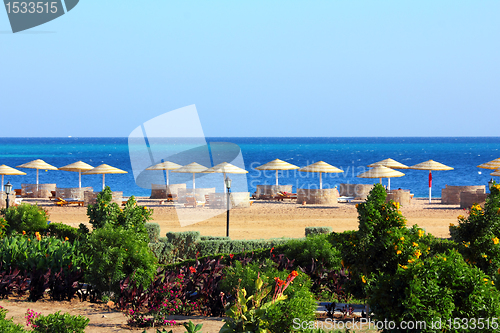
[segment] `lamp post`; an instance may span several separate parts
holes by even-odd
[[[9,194],[10,194],[12,189],[12,185],[9,180],[9,182],[6,184],[5,185],[5,192],[7,196],[6,201],[6,207],[8,210],[9,206]]]
[[[491,192],[491,187],[492,187],[494,182],[493,179],[492,177],[488,183],[488,187]]]
[[[229,237],[229,219],[230,201],[230,194],[231,180],[228,176],[227,178],[226,176],[225,183],[227,190],[227,228],[226,237]]]

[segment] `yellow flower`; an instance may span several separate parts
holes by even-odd
[[[402,237],[400,239],[401,241],[405,241],[403,240],[406,238]]]
[[[418,243],[414,242],[412,243],[414,247],[418,247]]]
[[[398,255],[402,253],[402,252],[403,251],[399,250],[396,252]]]
[[[484,258],[487,258],[487,255],[485,254],[481,256]]]
[[[456,218],[460,220],[464,219],[464,216],[463,215],[460,215]]]
[[[397,245],[393,247],[395,248],[393,249],[397,250],[398,249]]]
[[[448,259],[445,257],[443,257],[443,260],[446,261]]]
[[[355,207],[358,208],[359,204],[356,204]]]
[[[26,233],[23,229],[22,234],[23,236],[27,234]]]
[[[423,236],[425,233],[423,230],[419,229],[418,232],[418,234],[419,238]]]
[[[491,284],[494,285],[494,281],[491,281]]]
[[[416,260],[413,259],[410,259],[409,258],[408,263],[412,263]]]
[[[498,244],[499,243],[499,239],[496,237],[495,237],[491,240],[493,240],[494,244]]]
[[[67,237],[65,237],[65,241],[68,241],[70,239]]]
[[[366,283],[367,281],[364,275],[361,277],[363,283]]]
[[[39,242],[41,240],[41,236],[39,232],[36,232],[35,235],[36,238]]]
[[[488,279],[487,278],[483,278],[483,281],[488,281]]]
[[[398,265],[402,268],[405,269],[409,268],[405,265]]]
[[[145,209],[147,209],[147,206],[142,207]]]
[[[422,254],[420,250],[418,250],[414,252],[414,254],[417,258],[418,259],[421,255]]]

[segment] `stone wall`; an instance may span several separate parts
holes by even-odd
[[[22,197],[33,198],[48,198],[52,196],[52,191],[56,191],[56,184],[37,184],[25,184],[21,184],[21,195]]]
[[[446,185],[444,189],[442,189],[441,194],[441,203],[446,204],[450,204],[459,205],[461,201],[461,192],[479,193],[477,191],[484,194],[486,190],[486,185],[474,186],[452,186]]]
[[[370,192],[374,185],[360,184],[347,184],[341,183],[339,189],[340,196],[353,197],[357,199],[365,200]]]
[[[488,194],[484,193],[482,193],[480,189],[476,193],[472,192],[461,192],[460,195],[460,208],[466,209],[469,208],[474,204],[479,204],[483,207],[484,207],[485,201]]]
[[[181,189],[185,190],[186,188],[186,184],[184,183],[182,184],[170,184],[168,187],[165,185],[152,184],[151,194],[150,199],[166,199],[168,194],[166,193],[179,195],[179,189]]]
[[[277,185],[279,186],[273,185],[257,185],[256,190],[256,198],[259,199],[265,198],[268,196],[274,197],[279,192],[287,192],[291,193],[292,191],[293,185]]]
[[[411,203],[411,195],[410,191],[406,190],[390,190],[387,195],[386,202],[388,202],[391,200],[398,202],[403,206],[410,205]]]
[[[297,203],[302,204],[306,201],[306,204],[318,204],[337,205],[338,203],[339,191],[336,188],[332,189],[297,189]]]
[[[59,197],[65,199],[77,199],[81,201],[84,201],[84,194],[86,191],[93,192],[93,188],[91,187],[83,187],[81,188],[56,188],[56,197]]]

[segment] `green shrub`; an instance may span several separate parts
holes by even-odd
[[[197,250],[196,244],[200,239],[200,233],[197,231],[187,231],[185,232],[168,232],[166,235],[168,242],[172,245],[173,249],[172,255],[174,259],[174,262],[180,259],[193,258],[196,256]]]
[[[94,230],[90,235],[86,244],[86,252],[92,256],[93,260],[86,274],[86,280],[96,288],[100,293],[105,292],[119,292],[119,281],[131,275],[131,282],[137,285],[148,285],[156,272],[156,258],[149,249],[147,242],[141,234],[137,234],[134,230],[108,224],[101,228]]]
[[[452,332],[474,332],[478,330],[453,327],[455,318],[463,319],[478,318],[497,318],[500,314],[500,294],[493,284],[493,281],[478,268],[467,264],[459,252],[455,250],[451,250],[444,254],[439,254],[423,260],[417,259],[406,265],[401,265],[394,274],[381,274],[373,279],[369,302],[372,311],[376,320],[401,322],[406,321],[426,321],[427,329],[421,332],[434,332],[442,330],[431,329],[432,322],[441,319],[443,331]],[[494,332],[499,330],[490,328],[490,330],[480,330],[486,332]],[[452,326],[448,326],[450,319]]]
[[[283,293],[289,297],[282,302],[277,303],[272,307],[268,309],[268,313],[271,333],[290,332],[292,327],[294,318],[300,318],[304,320],[315,320],[314,312],[317,306],[312,293],[310,292],[311,282],[310,278],[305,274],[300,272],[293,282]],[[234,289],[238,285],[246,290],[249,295],[255,294],[256,290],[255,282],[259,276],[264,284],[275,285],[275,278],[286,280],[290,272],[286,271],[278,271],[275,263],[268,259],[262,264],[254,262],[244,266],[237,260],[233,266],[226,267],[225,276],[221,283],[221,290],[230,294],[235,294]]]
[[[157,243],[160,235],[160,225],[157,223],[146,223],[145,225],[147,233],[148,233],[149,241],[151,243]]]
[[[332,231],[332,227],[306,227],[305,230],[305,236],[321,234],[330,234]]]
[[[72,227],[68,225],[61,223],[51,223],[48,225],[48,229],[50,236],[58,238],[65,240],[67,237],[67,240],[72,241],[73,241],[80,238],[81,234],[80,229]]]
[[[341,269],[341,254],[339,250],[333,247],[331,243],[328,240],[327,235],[323,234],[321,235],[312,235],[304,239],[294,240],[290,240],[284,245],[279,246],[275,248],[276,253],[283,253],[288,259],[295,259],[294,265],[304,267],[311,265],[313,261],[320,265],[326,269]]]
[[[104,228],[107,225],[118,226],[135,231],[137,233],[144,234],[144,237],[147,238],[147,233],[145,225],[147,221],[151,220],[153,211],[145,207],[137,206],[136,201],[134,196],[131,196],[125,205],[123,209],[116,203],[112,202],[112,193],[110,188],[107,185],[104,190],[97,195],[96,204],[88,206],[87,213],[90,223],[94,229]]]
[[[244,252],[250,252],[262,249],[270,249],[273,247],[277,247],[286,245],[292,239],[283,238],[279,239],[272,239],[250,240],[212,240],[200,241],[196,243],[197,253],[198,251],[200,256],[204,256],[220,254],[232,254]]]
[[[8,225],[7,221],[3,218],[0,218],[0,239],[6,236],[6,230],[8,226]]]
[[[164,242],[165,238],[160,238],[159,242],[153,243],[149,243],[148,245],[150,249],[158,260],[158,263],[163,265],[170,264],[173,262],[173,247],[168,241]]]
[[[225,236],[201,236],[200,239],[202,241],[219,240],[230,240],[230,238]]]
[[[47,229],[48,213],[42,208],[36,205],[32,205],[27,203],[23,203],[18,206],[12,206],[7,209],[1,210],[4,217],[8,224],[6,231],[7,235],[10,235],[14,232],[22,233],[24,231],[29,234],[33,234],[36,232],[42,232]]]
[[[39,333],[45,333],[49,332],[54,333],[83,333],[89,322],[89,319],[81,315],[75,316],[67,313],[61,314],[59,310],[58,312],[44,316],[45,315],[40,315],[33,323],[34,328],[32,332]]]
[[[14,323],[12,317],[8,320],[6,319],[6,315],[8,311],[0,306],[0,332],[5,333],[23,333],[27,332],[23,327],[22,325]]]
[[[500,267],[500,185],[494,183],[487,198],[483,209],[480,205],[476,204],[470,208],[468,217],[458,216],[458,226],[450,225],[450,232],[452,239],[460,245],[460,250],[465,259],[481,268],[487,274],[491,276],[496,274]]]

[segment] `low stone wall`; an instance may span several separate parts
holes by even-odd
[[[195,191],[195,196],[197,201],[200,201],[205,202],[205,195],[209,195],[212,193],[216,193],[215,188],[196,188]],[[187,195],[192,196],[193,194],[193,189],[178,188],[178,202],[181,203],[186,203],[186,197]]]
[[[411,195],[410,191],[404,190],[390,190],[387,195],[386,202],[390,202],[388,201],[392,200],[395,202],[399,202],[402,206],[410,205],[411,203]]]
[[[488,194],[484,193],[482,193],[480,189],[476,193],[472,192],[461,192],[460,195],[460,208],[466,209],[471,207],[472,205],[477,203],[483,207],[484,207],[485,201]]]
[[[256,198],[259,199],[266,198],[264,197],[269,196],[274,197],[279,192],[288,192],[292,193],[293,185],[257,185],[256,188]]]
[[[175,194],[179,195],[179,189],[187,190],[186,189],[186,184],[184,183],[182,184],[170,184],[168,187],[165,185],[152,184],[151,194],[150,199],[166,199],[167,197],[167,193],[170,194]]]
[[[96,199],[99,192],[93,192],[88,191],[84,192],[84,205],[87,206],[90,204],[94,204],[96,203]],[[114,191],[116,192],[112,192],[112,201],[110,202],[114,202],[116,203],[120,206],[122,205],[123,197],[123,192],[121,191]]]
[[[33,198],[48,198],[52,196],[52,191],[56,191],[56,184],[38,184],[38,188],[36,184],[21,184],[21,195],[22,197]]]
[[[297,189],[297,203],[302,205],[305,201],[307,204],[318,204],[337,205],[338,203],[339,191],[336,188],[332,189]]]
[[[65,199],[71,198],[72,199],[77,199],[81,201],[84,201],[84,194],[86,191],[93,192],[93,188],[91,187],[83,187],[81,188],[56,188],[56,197],[59,197]]]
[[[478,190],[481,193],[486,193],[486,185],[472,186],[452,186],[446,185],[444,189],[442,189],[441,194],[441,203],[446,204],[452,204],[459,205],[461,201],[461,192],[477,193]]]
[[[365,200],[367,197],[369,193],[374,186],[375,185],[359,184],[347,184],[341,183],[339,189],[340,196],[353,197],[357,199]]]

